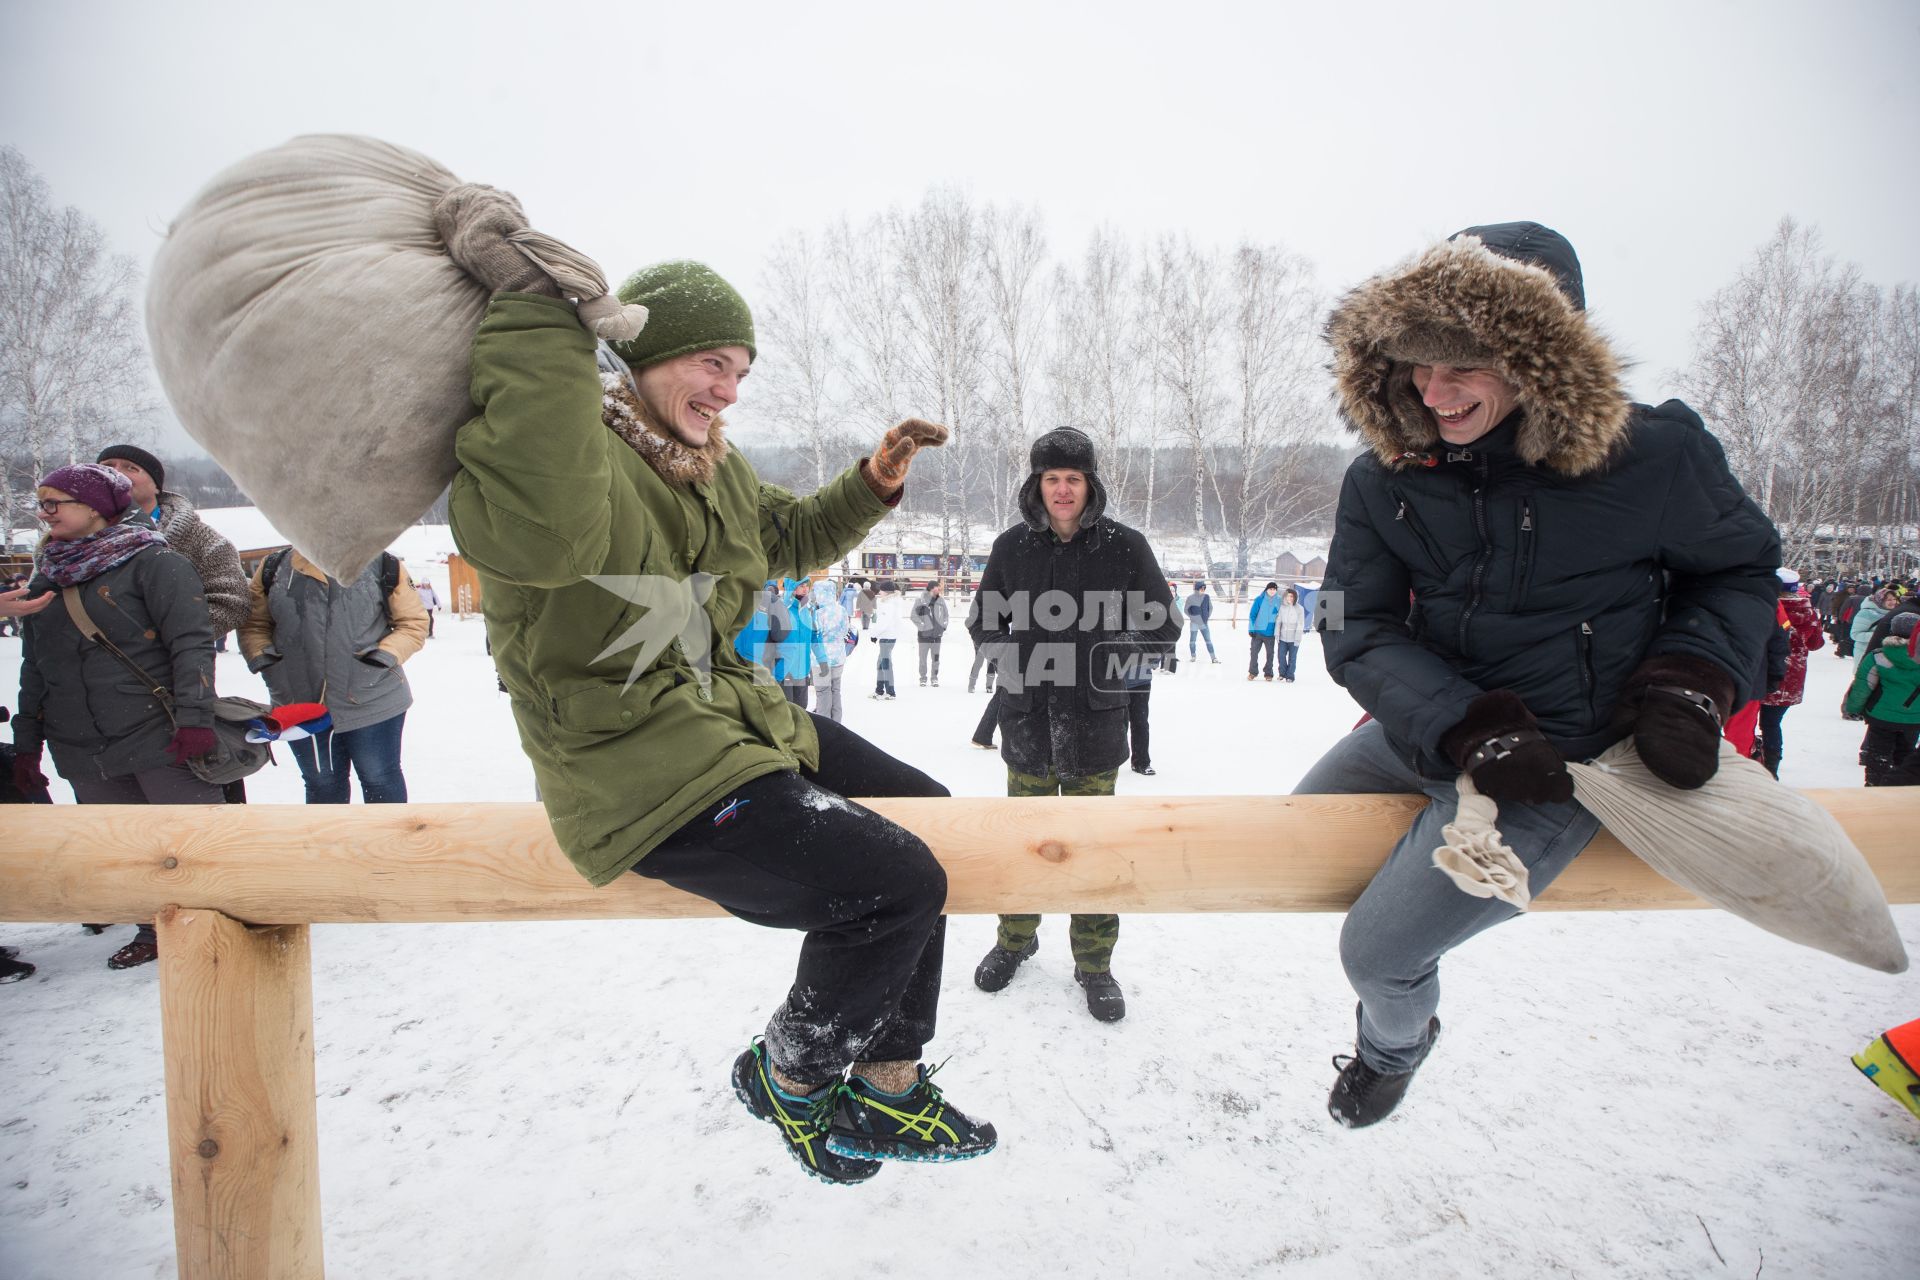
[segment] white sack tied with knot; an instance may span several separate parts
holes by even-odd
[[[491,294],[451,259],[435,225],[435,204],[462,180],[421,153],[373,139],[349,135],[307,135],[237,162],[210,181],[175,220],[153,263],[146,309],[148,336],[163,388],[181,422],[295,546],[336,579],[351,580],[434,502],[456,472],[453,435],[474,413],[469,394],[470,351]],[[516,248],[578,302],[582,321],[599,336],[615,339],[637,335],[646,311],[620,305],[593,261],[530,228],[511,237]]]
[[[1577,801],[1597,817],[1615,838],[1660,874],[1708,902],[1781,937],[1885,973],[1904,973],[1909,961],[1882,890],[1866,860],[1830,813],[1796,790],[1782,784],[1723,739],[1716,775],[1697,791],[1675,789],[1651,774],[1628,738],[1589,763],[1569,763]],[[1526,872],[1498,835],[1496,807],[1461,774],[1459,815],[1442,829],[1446,843],[1434,851],[1434,862],[1466,893],[1505,900],[1524,909],[1530,901]]]

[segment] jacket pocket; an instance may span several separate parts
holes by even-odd
[[[553,698],[551,703],[553,720],[560,728],[583,734],[621,733],[644,722],[657,698],[676,683],[675,673],[663,670],[627,687],[615,682],[600,682]]]
[[[1522,498],[1514,571],[1511,593],[1511,612],[1519,613],[1523,610],[1533,574],[1537,528],[1537,515],[1529,498]]]
[[[1432,537],[1419,517],[1412,504],[1398,488],[1394,488],[1390,493],[1397,505],[1395,521],[1403,525],[1413,537],[1428,559],[1430,567],[1443,579],[1451,574],[1450,562],[1442,555],[1440,546]]]

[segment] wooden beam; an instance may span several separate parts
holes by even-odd
[[[631,874],[602,889],[589,886],[558,851],[542,808],[529,803],[389,806],[14,806],[0,824],[0,921],[149,920],[170,903],[188,903],[256,924],[689,917],[721,914],[711,904]],[[865,803],[925,837],[948,870],[952,913],[1039,912],[1341,911],[1352,903],[1423,802],[1418,796],[875,799]],[[1813,791],[1865,852],[1892,902],[1920,902],[1920,788]],[[1702,906],[1603,835],[1534,906],[1539,910],[1688,908]]]
[[[304,925],[255,930],[212,910],[167,908],[158,912],[160,993],[177,1255],[181,1280],[319,1280],[323,1273],[309,929]]]

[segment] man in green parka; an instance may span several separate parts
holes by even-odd
[[[942,786],[840,726],[797,707],[732,645],[768,578],[801,576],[846,554],[897,501],[915,449],[945,442],[945,428],[911,419],[888,431],[879,448],[807,499],[763,482],[726,440],[720,413],[733,402],[756,354],[751,314],[738,292],[705,265],[672,261],[635,272],[618,295],[650,309],[638,337],[600,349],[550,279],[503,239],[525,220],[487,188],[457,188],[440,204],[440,226],[455,261],[495,292],[472,349],[472,396],[481,413],[458,433],[450,519],[461,553],[479,570],[491,646],[558,842],[585,877],[602,885],[629,871],[665,881],[759,925],[805,930],[796,979],[765,1031],[734,1063],[733,1086],[751,1113],[781,1128],[789,1151],[811,1175],[833,1182],[864,1182],[884,1159],[953,1160],[992,1150],[996,1134],[947,1103],[918,1059],[935,1026],[944,934],[945,874],[923,841],[846,796],[947,796]]]

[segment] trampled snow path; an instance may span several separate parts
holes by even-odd
[[[1002,1150],[962,1167],[891,1167],[864,1189],[825,1188],[805,1178],[726,1090],[726,1067],[785,987],[795,940],[728,921],[317,927],[313,933],[325,1253],[333,1277],[449,1277],[1142,1275],[1847,1277],[1908,1274],[1920,1200],[1920,1125],[1857,1075],[1847,1056],[1888,1025],[1920,1015],[1920,975],[1880,976],[1784,943],[1719,913],[1541,914],[1492,931],[1447,962],[1444,1039],[1395,1118],[1364,1133],[1339,1131],[1323,1113],[1330,1054],[1350,1047],[1352,999],[1336,963],[1337,916],[1129,916],[1115,961],[1132,1011],[1112,1027],[1091,1022],[1072,983],[1062,920],[1046,923],[1040,955],[997,997],[970,986],[992,922],[952,920],[939,1056],[954,1100],[998,1123]],[[172,1276],[173,1247],[155,970],[111,973],[103,963],[129,931],[88,938],[75,925],[0,927],[40,972],[0,995],[0,1278],[30,1280]],[[1188,666],[1156,683],[1153,779],[1122,773],[1126,793],[1237,794],[1283,791],[1358,714],[1308,648],[1296,686],[1244,683],[1244,638],[1220,630],[1221,665]],[[530,799],[530,778],[482,649],[480,625],[442,617],[439,637],[407,668],[419,698],[408,722],[405,761],[416,800]],[[870,702],[872,645],[859,645],[848,678],[848,724],[966,794],[1001,794],[998,758],[965,743],[984,696],[964,692],[969,646],[956,628],[941,689],[913,687],[911,642],[902,644],[899,701]],[[1816,653],[1809,702],[1788,717],[1787,780],[1799,786],[1858,786],[1857,729],[1834,714],[1845,664]],[[255,803],[301,799],[290,761],[251,782]],[[13,693],[18,642],[0,640],[0,701]],[[1909,950],[1920,955],[1920,907],[1896,909]],[[227,656],[221,687],[244,692],[252,680]]]

